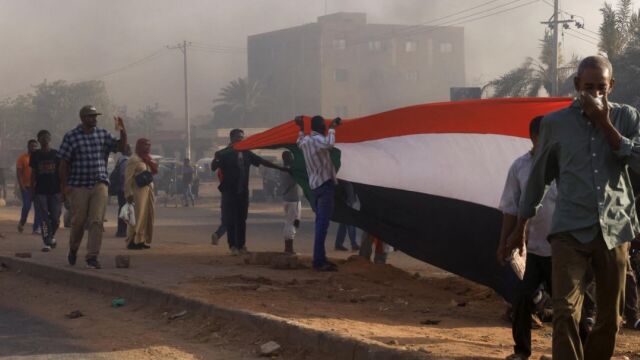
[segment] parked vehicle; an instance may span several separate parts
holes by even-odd
[[[205,182],[210,182],[215,180],[216,178],[215,174],[211,170],[211,163],[214,158],[206,157],[205,158],[199,159],[196,163],[196,176],[200,181]]]

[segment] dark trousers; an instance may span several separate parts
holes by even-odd
[[[226,228],[224,224],[220,224],[216,230],[215,233],[218,238],[218,239],[225,235],[227,231],[226,232]]]
[[[343,246],[347,233],[351,242],[350,243],[352,248],[356,248],[358,245],[356,241],[356,227],[352,225],[347,225],[341,223],[338,228],[336,236],[335,247],[337,248]]]
[[[37,194],[34,199],[35,211],[40,214],[42,227],[42,237],[45,245],[52,245],[52,241],[60,224],[61,204],[60,194],[46,195]]]
[[[534,311],[533,297],[540,284],[545,284],[547,289],[551,289],[551,267],[552,269],[551,257],[544,257],[529,253],[527,254],[525,271],[523,279],[518,286],[513,305],[513,314],[512,333],[515,344],[514,349],[514,353],[531,356],[531,328],[532,320],[531,316]]]
[[[624,314],[627,325],[634,326],[636,322],[640,319],[640,315],[638,307],[638,295],[637,280],[635,274],[630,261],[628,261],[627,265],[625,295],[625,303]]]
[[[314,233],[314,241],[313,264],[314,267],[321,267],[326,263],[325,242],[330,220],[334,206],[334,200],[335,186],[333,180],[329,180],[316,189],[313,189],[314,199],[314,206],[316,214]]]
[[[245,247],[246,239],[246,222],[248,214],[249,201],[247,193],[238,194],[234,193],[222,192],[222,216],[223,224],[226,228],[227,232],[227,239],[229,248],[241,249]]]
[[[561,233],[552,235],[551,241],[553,257],[552,265],[553,283],[553,329],[552,350],[554,359],[572,360],[609,359],[613,354],[620,323],[621,310],[623,309],[626,268],[628,257],[628,242],[611,249],[607,248],[601,233],[590,243],[581,243],[568,233]],[[584,286],[585,276],[591,265],[596,285],[597,316],[595,325],[583,346],[579,333],[579,324],[584,296]]]
[[[119,191],[117,194],[118,205],[118,209],[117,220],[118,218],[116,236],[126,236],[127,232],[127,224],[121,219],[119,217],[120,212],[123,206],[127,203],[124,191]]]
[[[22,200],[22,208],[21,213],[20,224],[24,225],[27,221],[28,215],[31,209],[32,205],[34,199],[32,197],[33,192],[28,190],[21,190]],[[41,219],[40,214],[37,207],[34,207],[34,216],[33,229],[32,227],[33,232],[39,230],[41,226]]]

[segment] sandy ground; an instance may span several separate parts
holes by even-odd
[[[162,288],[180,294],[198,298],[214,304],[276,315],[318,328],[366,339],[390,346],[421,351],[434,357],[502,359],[512,352],[511,326],[502,318],[505,308],[501,299],[490,289],[475,284],[399,253],[390,254],[389,265],[375,265],[353,257],[348,253],[329,251],[329,255],[339,261],[340,271],[336,273],[318,273],[308,269],[290,270],[276,270],[266,266],[246,264],[243,258],[229,256],[223,244],[213,248],[208,242],[209,234],[217,225],[219,217],[217,203],[209,202],[190,209],[158,206],[156,233],[152,250],[126,252],[122,240],[112,238],[115,210],[110,208],[101,258],[105,266],[98,275]],[[0,231],[6,235],[0,242],[0,253],[7,255],[19,251],[33,251],[32,261],[65,267],[67,230],[62,230],[58,236],[61,246],[52,253],[39,253],[39,240],[35,236],[17,233],[14,226],[18,208],[0,208]],[[251,251],[279,251],[282,246],[281,233],[281,210],[278,204],[252,204],[248,229],[248,244]],[[624,329],[619,339],[615,353],[640,360],[640,332]],[[303,262],[308,261],[311,251],[311,212],[305,209],[300,236],[295,241]],[[533,332],[534,358],[550,353],[551,328],[547,325]],[[118,254],[131,254],[132,269],[114,269],[113,257]],[[327,249],[333,248],[329,239]],[[75,271],[89,271],[78,267]]]
[[[111,307],[111,298],[73,288],[52,284],[8,271],[0,271],[0,307],[3,311],[0,318],[5,321],[8,313],[15,324],[4,322],[0,326],[0,359],[122,359],[126,360],[167,359],[233,359],[257,359],[260,344],[270,340],[263,334],[252,333],[226,324],[219,324],[210,319],[188,314],[178,319],[169,320],[169,316],[176,313],[178,309],[150,307],[132,301],[119,308]],[[285,359],[309,359],[314,358],[303,351],[289,348],[278,357]],[[69,320],[65,315],[77,309],[85,316]]]

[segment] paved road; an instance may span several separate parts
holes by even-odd
[[[84,359],[93,360],[136,360],[169,359],[180,360],[203,359],[226,360],[255,359],[255,345],[200,330],[193,336],[193,329],[204,329],[197,318],[189,318],[178,323],[168,323],[162,312],[164,310],[133,303],[117,309],[108,306],[111,298],[91,292],[50,283],[8,271],[0,271],[0,349],[0,359],[5,360],[68,360]],[[62,315],[79,308],[85,316],[71,320]]]
[[[47,354],[53,358],[63,358],[55,355],[63,354],[85,352],[87,350],[72,343],[72,336],[58,325],[21,310],[0,305],[0,358],[4,359],[10,356],[23,356],[30,359],[39,354]],[[10,289],[2,289],[3,292]]]

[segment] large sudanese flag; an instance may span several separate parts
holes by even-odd
[[[336,193],[336,206],[332,220],[354,225],[381,238],[385,242],[413,257],[491,288],[509,299],[511,270],[497,264],[495,254],[500,234],[502,216],[498,206],[508,170],[513,161],[531,148],[528,130],[530,119],[570,106],[571,98],[514,98],[438,103],[413,106],[344,121],[336,131],[336,149],[332,154],[340,184]],[[266,148],[285,148],[294,152],[293,174],[313,204],[313,194],[309,191],[303,156],[295,144],[300,130],[292,120],[281,125],[250,137],[235,146],[239,150]],[[357,206],[347,206],[347,183],[352,184],[357,200]],[[305,133],[309,132],[311,118],[305,117]]]

